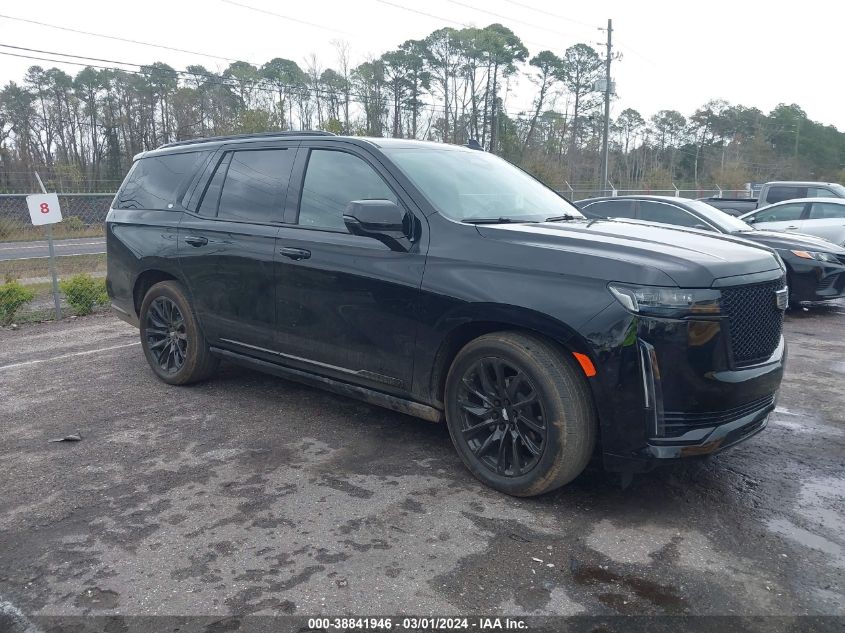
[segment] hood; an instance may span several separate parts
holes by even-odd
[[[624,220],[586,220],[553,223],[477,225],[477,230],[485,238],[515,246],[534,247],[535,252],[513,253],[525,266],[548,270],[577,271],[580,275],[614,281],[654,285],[676,285],[680,287],[710,287],[720,279],[720,285],[729,285],[731,277],[737,278],[733,283],[743,283],[740,277],[772,271],[773,278],[782,272],[777,256],[767,247],[732,236],[696,230],[683,230]]]
[[[819,237],[798,233],[763,230],[755,230],[735,233],[734,236],[765,245],[774,249],[791,249],[833,253],[837,255],[845,255],[845,249],[834,243]]]

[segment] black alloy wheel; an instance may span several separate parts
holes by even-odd
[[[175,302],[167,297],[158,297],[151,302],[146,318],[145,331],[148,348],[163,371],[171,374],[179,371],[183,366],[188,353],[188,341],[184,317]]]
[[[536,466],[545,447],[548,432],[544,407],[532,382],[523,370],[501,358],[484,356],[464,371],[458,393],[461,432],[469,448],[480,462],[500,476],[513,477],[523,475]]]
[[[528,333],[504,331],[485,334],[469,342],[458,352],[447,374],[444,393],[445,415],[451,438],[461,459],[474,476],[490,487],[510,495],[532,496],[551,491],[571,481],[585,469],[596,443],[597,423],[591,391],[583,372],[569,352],[554,342]]]
[[[139,309],[140,335],[143,350],[149,364],[158,378],[169,384],[182,385],[201,381],[211,376],[219,365],[219,358],[213,355],[200,327],[183,286],[173,279],[154,284],[147,292]]]

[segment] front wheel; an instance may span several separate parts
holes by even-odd
[[[180,385],[201,381],[213,374],[219,363],[219,359],[213,356],[199,327],[183,287],[177,281],[165,281],[153,285],[144,297],[140,311],[140,334],[142,346],[148,362],[158,378],[169,384]]]
[[[532,496],[548,492],[566,484],[579,475],[587,465],[596,442],[596,416],[588,386],[569,355],[554,345],[539,338],[519,333],[501,332],[486,335],[472,341],[459,352],[448,373],[445,394],[446,416],[451,438],[465,465],[482,482],[502,492],[517,496]]]

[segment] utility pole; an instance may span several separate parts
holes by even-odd
[[[606,66],[606,80],[604,100],[604,130],[602,146],[602,177],[601,190],[605,194],[608,180],[609,155],[609,142],[610,102],[612,88],[611,79],[612,43],[612,20],[608,18],[607,31],[606,56],[605,64]]]

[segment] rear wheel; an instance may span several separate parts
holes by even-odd
[[[207,379],[217,368],[220,360],[213,356],[198,325],[193,311],[182,286],[177,281],[163,281],[152,286],[144,297],[140,311],[140,333],[142,346],[146,357],[155,374],[166,383],[177,385],[187,384]]]
[[[596,418],[588,385],[570,357],[554,345],[537,337],[518,333],[503,332],[486,335],[472,341],[459,352],[447,376],[445,398],[447,422],[452,439],[464,463],[479,480],[498,490],[516,496],[533,496],[553,490],[569,482],[581,473],[587,464],[594,448],[596,435]]]

